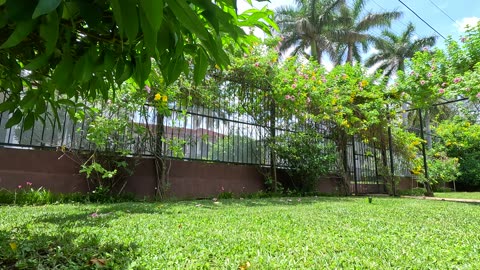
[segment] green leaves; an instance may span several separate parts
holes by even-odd
[[[194,80],[195,84],[200,84],[203,80],[206,74],[208,66],[209,66],[209,60],[207,55],[203,48],[200,47],[197,52],[197,55],[195,59]]]
[[[135,43],[134,42],[138,33],[139,27],[139,23],[136,0],[112,0],[111,2],[113,13],[114,13],[115,21],[119,28],[120,34],[122,37],[124,32],[125,33],[131,45]]]
[[[11,118],[9,119],[5,125],[5,128],[10,128],[20,123],[23,117],[23,114],[21,110],[20,109],[16,109]]]
[[[142,10],[145,14],[148,21],[152,29],[155,34],[159,30],[163,20],[163,11],[164,5],[163,0],[139,0]]]
[[[16,46],[17,45],[25,39],[33,30],[36,21],[30,20],[26,21],[24,21],[17,23],[16,27],[12,34],[9,37],[0,47],[0,49],[4,49]]]
[[[94,100],[100,97],[107,98],[109,86],[114,88],[128,79],[134,79],[138,85],[142,86],[151,74],[151,61],[156,62],[162,73],[161,83],[171,84],[183,73],[199,85],[204,78],[209,65],[214,63],[223,68],[229,64],[229,57],[224,50],[250,45],[241,26],[248,26],[253,20],[241,22],[236,13],[236,0],[111,0],[107,1],[61,0],[0,0],[3,15],[0,21],[0,30],[7,37],[0,46],[0,74],[6,74],[0,83],[3,89],[12,89],[15,95],[8,103],[9,111],[23,114],[24,119],[31,111],[22,109],[14,111],[23,106],[19,102],[26,96],[26,88],[38,90],[38,99],[45,104],[57,105],[58,96],[70,98]],[[45,109],[35,109],[32,117],[39,120],[39,112],[45,113]],[[5,55],[15,55],[15,60],[6,59]],[[259,18],[268,13],[261,11]]]
[[[170,0],[166,0],[166,2],[173,13],[177,18],[178,22],[182,24],[182,26],[188,29],[191,33],[195,35],[199,38],[203,40],[207,40],[209,38],[209,34],[205,27],[205,23],[201,21],[196,13],[192,9],[185,1]]]
[[[39,1],[36,7],[32,16],[33,20],[34,19],[40,16],[51,12],[55,10],[59,5],[62,1],[63,0],[39,0]]]

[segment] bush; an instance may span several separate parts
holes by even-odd
[[[419,187],[417,188],[413,188],[408,190],[404,190],[398,191],[399,196],[400,195],[407,196],[424,196],[426,193],[427,192],[425,188],[421,188]]]
[[[135,195],[127,193],[120,195],[112,196],[107,192],[97,189],[94,192],[85,194],[79,193],[54,193],[42,187],[36,188],[32,187],[31,183],[27,182],[27,186],[18,186],[18,188],[12,191],[4,189],[0,189],[0,204],[27,205],[41,205],[59,203],[115,203],[120,202],[135,201]]]
[[[450,188],[448,187],[434,187],[434,192],[439,192],[441,193],[450,192],[454,191]]]
[[[460,162],[460,168],[461,174],[458,178],[458,185],[465,186],[473,188],[480,188],[480,152],[475,152],[467,152],[463,153],[463,157],[461,157]]]
[[[284,161],[286,167],[294,182],[294,187],[295,191],[306,192],[310,192],[315,191],[315,187],[319,180],[320,176],[325,175],[333,168],[336,160],[335,149],[334,144],[326,140],[317,132],[313,131],[290,133],[278,137],[274,149],[277,153],[279,159]]]

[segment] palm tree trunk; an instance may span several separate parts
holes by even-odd
[[[351,44],[347,44],[347,56],[346,63],[350,63],[353,67],[353,45]]]

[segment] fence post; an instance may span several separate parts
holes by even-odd
[[[355,189],[354,187],[355,193],[355,195],[358,195],[357,175],[357,171],[356,156],[355,151],[356,153],[355,141],[355,137],[353,134],[352,139],[352,155],[353,173],[354,181]]]

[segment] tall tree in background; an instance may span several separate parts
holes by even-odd
[[[360,63],[361,59],[361,52],[360,45],[364,52],[366,52],[368,48],[368,44],[374,40],[374,36],[369,32],[376,27],[390,27],[392,20],[397,19],[401,16],[401,12],[395,11],[379,13],[373,13],[369,12],[365,14],[365,6],[368,0],[355,0],[352,7],[344,3],[340,9],[339,16],[337,20],[339,28],[336,35],[338,39],[337,51],[337,59],[334,60],[338,64],[340,64],[344,58],[345,62],[353,64],[354,60]]]
[[[296,0],[296,6],[281,7],[276,10],[276,21],[284,37],[280,47],[281,52],[294,47],[293,54],[307,54],[306,51],[310,49],[309,56],[315,58],[319,64],[325,51],[334,56],[335,40],[334,33],[335,21],[335,17],[334,12],[339,9],[346,0]]]
[[[396,34],[389,30],[385,30],[381,33],[384,38],[376,38],[374,41],[374,46],[378,51],[373,54],[366,60],[365,65],[368,67],[372,67],[379,64],[378,69],[383,71],[384,76],[390,76],[396,74],[397,71],[405,71],[405,60],[410,59],[418,51],[427,46],[433,46],[437,38],[433,36],[416,39],[414,39],[415,26],[410,22],[404,32],[397,36]]]

